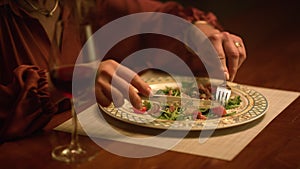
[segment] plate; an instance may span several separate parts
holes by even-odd
[[[258,92],[245,86],[235,83],[228,83],[232,90],[232,95],[239,95],[242,101],[239,107],[233,110],[227,110],[227,114],[231,111],[236,111],[233,115],[223,117],[215,119],[199,120],[180,120],[175,121],[158,119],[148,114],[138,114],[134,112],[131,104],[126,99],[124,105],[119,108],[114,107],[113,104],[108,107],[99,106],[105,113],[114,118],[122,121],[128,123],[140,126],[159,129],[186,130],[197,131],[210,129],[220,129],[237,126],[247,123],[251,122],[262,117],[266,113],[268,106],[268,102],[265,96]],[[157,78],[144,79],[151,87],[154,92],[159,89],[163,89],[167,86],[172,87],[178,86],[178,82],[177,84],[172,77],[159,77]],[[208,82],[208,78],[197,78],[196,80],[199,82],[204,83]],[[216,80],[210,80],[210,84],[215,84],[220,83]],[[190,81],[190,79],[186,77],[182,77],[182,81]]]

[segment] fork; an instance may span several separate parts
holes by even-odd
[[[231,93],[231,88],[228,86],[226,80],[225,82],[218,86],[216,90],[216,96],[215,100],[221,103],[221,105],[225,106],[225,105],[228,101],[230,97]]]

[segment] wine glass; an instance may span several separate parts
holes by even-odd
[[[72,83],[76,83],[80,85],[80,90],[76,89],[81,93],[76,93],[76,95],[82,94],[91,86],[92,81],[89,76],[95,70],[91,67],[89,62],[93,63],[93,59],[90,58],[85,60],[85,63],[75,65],[76,59],[80,52],[81,48],[87,39],[91,34],[91,24],[84,22],[82,14],[84,14],[79,9],[77,0],[75,1],[68,1],[72,11],[69,18],[73,21],[68,23],[62,20],[57,21],[51,46],[49,65],[49,72],[51,81],[53,85],[64,97],[69,99],[71,104],[72,122],[72,128],[71,140],[69,144],[55,147],[52,152],[52,157],[57,160],[69,163],[72,162],[81,162],[91,160],[96,154],[96,149],[88,149],[88,146],[84,147],[79,143],[77,130],[78,124],[77,114],[74,108],[75,103],[72,91]],[[75,68],[76,65],[77,72],[79,70],[81,76],[74,79],[72,75]],[[68,37],[65,35],[71,31],[73,33]],[[66,24],[68,24],[68,30],[66,30]]]

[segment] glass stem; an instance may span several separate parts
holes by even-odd
[[[72,98],[71,99],[70,98],[71,102],[72,107],[71,105],[72,120],[73,126],[71,138],[70,147],[72,149],[81,149],[80,146],[78,139],[78,120],[76,112],[74,108],[74,104],[73,106],[74,103]]]

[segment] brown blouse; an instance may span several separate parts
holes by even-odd
[[[53,114],[62,111],[58,107],[58,103],[53,101],[46,76],[50,44],[47,34],[37,19],[33,18],[25,11],[13,0],[0,1],[0,65],[0,142],[25,136],[41,129],[50,119]],[[161,3],[161,2],[154,0],[97,0],[97,6],[99,10],[96,17],[97,27],[100,27],[113,20],[125,15],[140,12],[155,11],[168,13],[176,15],[186,19],[192,22],[198,20],[205,20],[219,29],[216,17],[211,13],[206,13],[194,8],[185,8],[174,2]],[[72,25],[66,25],[63,31],[64,38],[69,38],[72,31]],[[61,15],[63,20],[68,20],[68,7],[63,5]],[[134,42],[130,45],[138,47],[140,43]],[[72,44],[64,44],[66,50]],[[118,55],[116,54],[114,59],[118,60]],[[69,50],[66,52],[75,52]],[[70,24],[73,22],[66,22]]]

